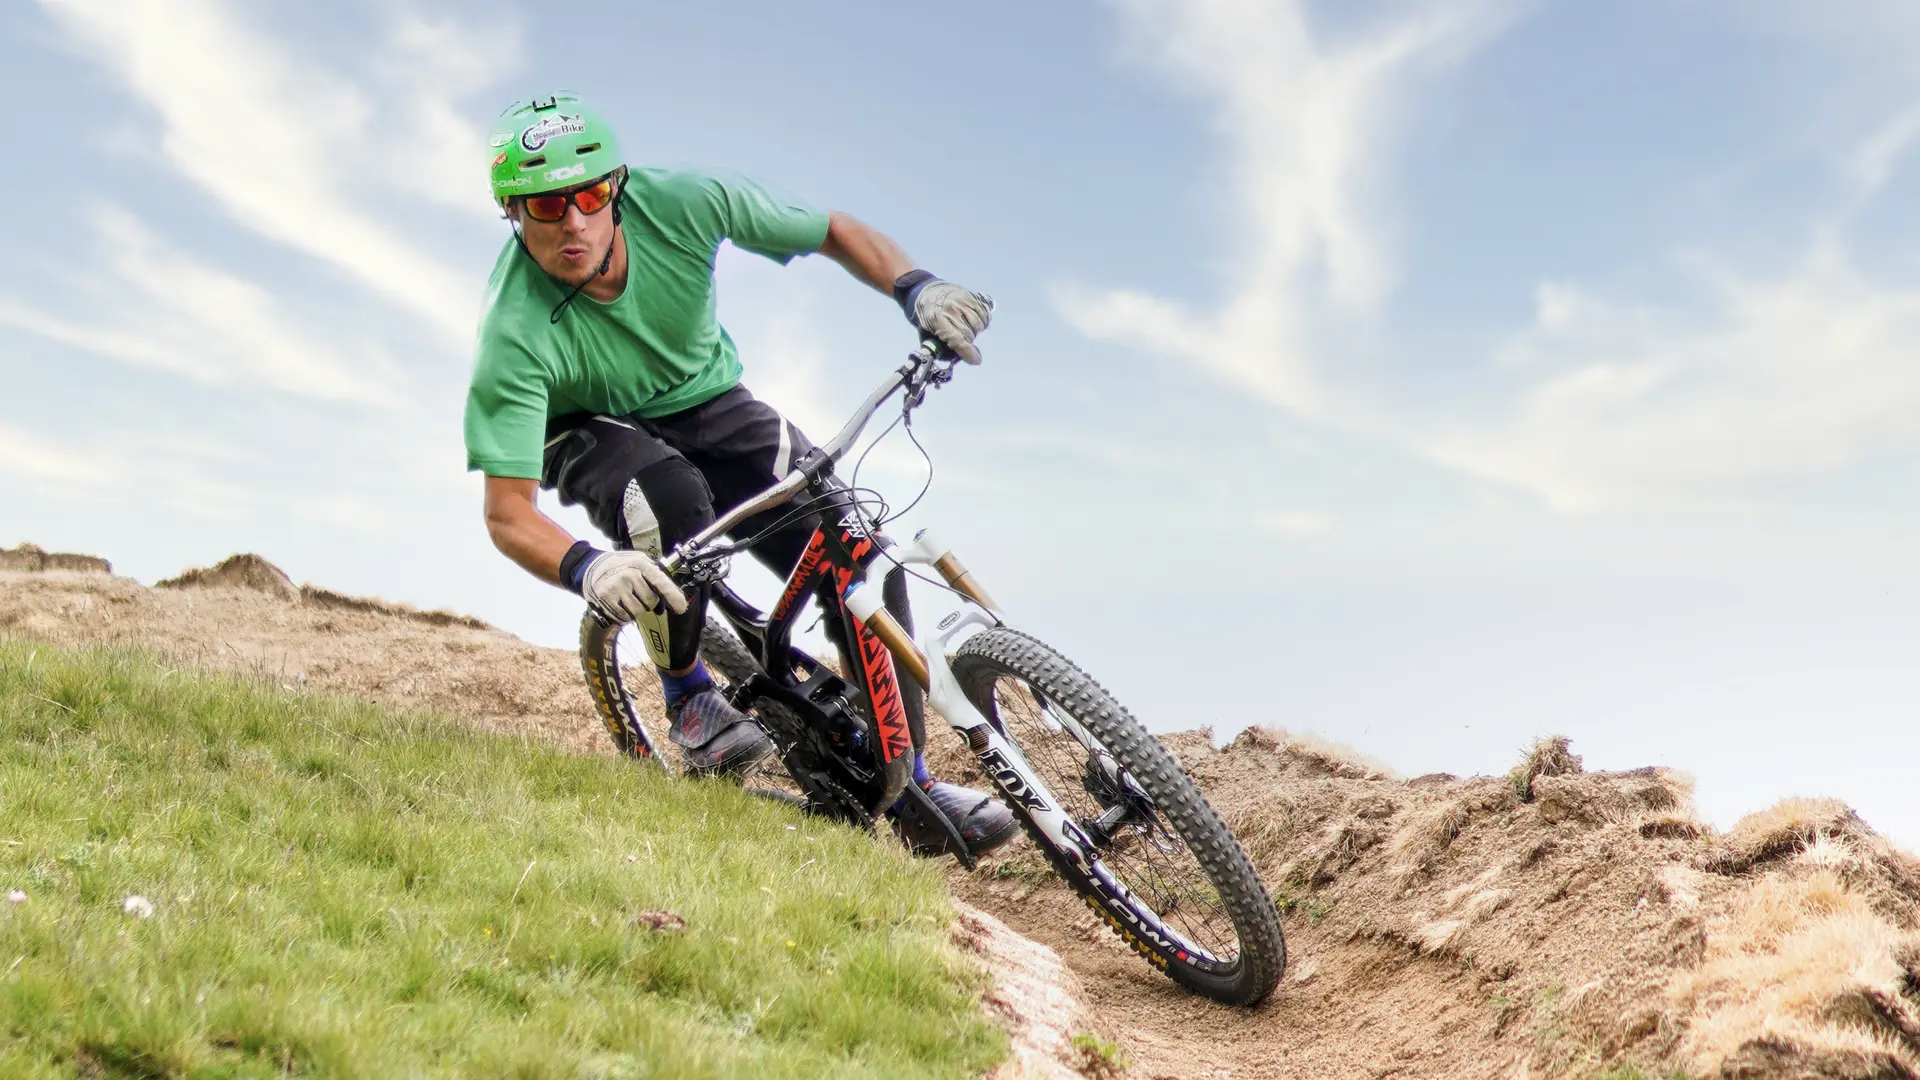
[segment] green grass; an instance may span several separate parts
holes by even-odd
[[[1005,1056],[1005,1037],[983,1020],[977,1005],[982,976],[944,944],[950,908],[936,870],[849,830],[820,824],[721,784],[673,780],[624,760],[578,757],[465,729],[452,721],[167,669],[142,655],[36,646],[0,638],[0,890],[24,889],[25,903],[0,902],[0,1076],[354,1076],[901,1077],[976,1075]],[[632,924],[641,909],[666,909],[686,919],[684,934],[658,933]],[[156,911],[144,921],[121,912],[126,895],[149,897]]]
[[[1319,925],[1334,910],[1335,903],[1311,896],[1303,897],[1282,893],[1276,897],[1276,906],[1283,915],[1305,914],[1311,925]]]
[[[1124,1075],[1133,1066],[1130,1057],[1122,1047],[1105,1039],[1093,1032],[1085,1031],[1072,1034],[1070,1042],[1079,1057],[1078,1071],[1090,1080],[1113,1080]]]

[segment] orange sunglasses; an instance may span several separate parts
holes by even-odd
[[[527,216],[537,221],[549,223],[561,221],[565,217],[569,203],[586,215],[593,215],[605,209],[617,196],[619,186],[617,174],[608,174],[584,187],[565,192],[521,196],[522,207]]]

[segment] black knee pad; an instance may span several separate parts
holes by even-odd
[[[682,457],[665,458],[640,470],[631,478],[659,530],[663,554],[710,523],[715,519],[711,494],[706,481],[697,468]],[[635,523],[635,509],[629,505],[624,524],[631,526]],[[631,544],[634,538],[630,533],[625,539]]]

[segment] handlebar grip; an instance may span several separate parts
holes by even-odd
[[[960,358],[954,351],[943,344],[934,335],[924,330],[920,330],[921,344],[915,353],[928,359],[959,362]],[[990,313],[995,309],[995,302],[989,294],[977,293]]]

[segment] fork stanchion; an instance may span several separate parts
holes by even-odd
[[[903,670],[923,688],[930,686],[930,675],[926,660],[903,627],[883,606],[882,590],[857,584],[844,595],[848,611],[889,650]]]
[[[934,562],[934,568],[953,588],[990,611],[999,612],[999,607],[953,553],[948,552]]]

